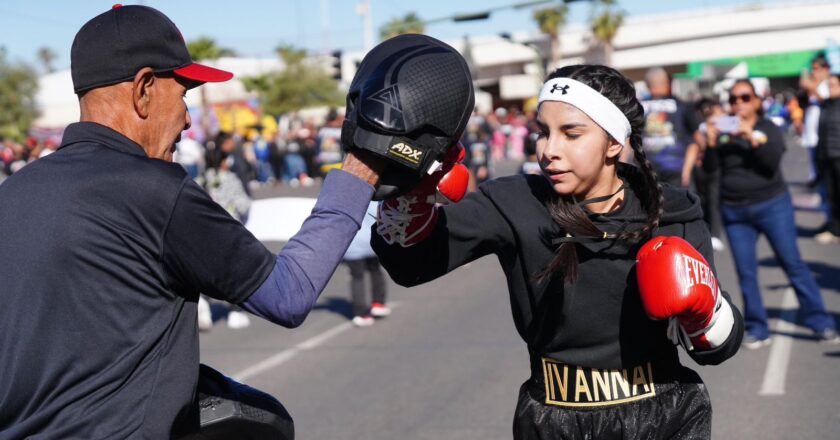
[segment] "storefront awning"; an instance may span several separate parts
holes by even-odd
[[[770,78],[799,76],[803,68],[809,69],[812,59],[820,50],[806,50],[763,55],[726,58],[688,63],[686,72],[676,74],[675,77],[693,79],[704,78],[704,66],[724,66],[728,65],[735,66],[741,63],[746,63],[749,77],[765,77]]]

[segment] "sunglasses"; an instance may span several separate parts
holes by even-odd
[[[731,104],[735,104],[739,99],[744,103],[748,103],[752,100],[752,96],[748,94],[744,94],[742,95],[730,95],[729,99],[729,103]]]

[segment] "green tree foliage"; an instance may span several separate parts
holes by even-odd
[[[617,4],[616,0],[597,0],[594,4],[591,26],[591,30],[595,39],[604,49],[605,63],[609,65],[612,61],[613,45],[613,41],[625,18],[625,12],[617,8]]]
[[[50,48],[45,46],[38,49],[37,54],[38,59],[42,63],[45,72],[50,73],[54,72],[53,62],[57,58],[57,54]]]
[[[551,52],[552,67],[556,67],[561,57],[560,52],[560,44],[559,37],[562,27],[566,24],[568,12],[568,7],[565,3],[556,6],[535,10],[533,16],[538,25],[540,31],[549,37]]]
[[[425,24],[416,13],[411,12],[402,17],[394,17],[380,28],[380,35],[382,39],[388,39],[398,35],[413,33],[417,34],[421,34],[425,32]]]
[[[241,78],[247,90],[259,93],[264,112],[273,115],[279,115],[310,107],[321,106],[336,106],[344,103],[344,93],[339,90],[338,84],[324,68],[314,63],[312,59],[307,58],[305,51],[288,46],[282,46],[276,49],[278,54],[285,64],[283,71],[252,77]]]
[[[0,47],[0,136],[13,138],[22,141],[38,114],[34,98],[38,88],[37,74],[33,68],[23,63],[13,63],[8,61],[5,48]]]
[[[189,42],[187,45],[188,50],[192,59],[197,61],[210,60],[214,60],[226,56],[235,56],[235,52],[230,49],[218,46],[214,39],[207,37],[201,37]]]

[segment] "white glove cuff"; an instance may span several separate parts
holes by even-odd
[[[711,350],[721,346],[726,342],[734,327],[734,314],[728,301],[719,292],[716,306],[712,321],[707,327],[689,335],[679,323],[677,317],[670,317],[667,332],[667,337],[675,344],[680,344],[688,351],[692,351],[694,347],[690,339],[704,334]]]
[[[729,303],[719,293],[720,305],[716,311],[711,325],[702,331],[711,348],[716,348],[724,344],[730,335],[735,324],[733,312]]]

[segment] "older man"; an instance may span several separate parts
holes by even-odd
[[[320,199],[299,234],[276,257],[214,202],[171,159],[175,142],[191,122],[183,99],[187,90],[208,81],[223,81],[233,77],[230,73],[193,63],[178,28],[160,12],[144,6],[117,6],[86,23],[76,35],[71,53],[73,83],[80,102],[81,122],[68,126],[59,151],[13,175],[0,188],[0,223],[11,229],[0,246],[0,438],[90,439],[167,438],[195,428],[195,398],[199,358],[195,307],[199,292],[230,302],[281,325],[293,327],[301,323],[326,284],[359,226],[377,184],[381,159],[359,160],[359,153],[348,152],[342,171],[333,171],[326,177]]]

